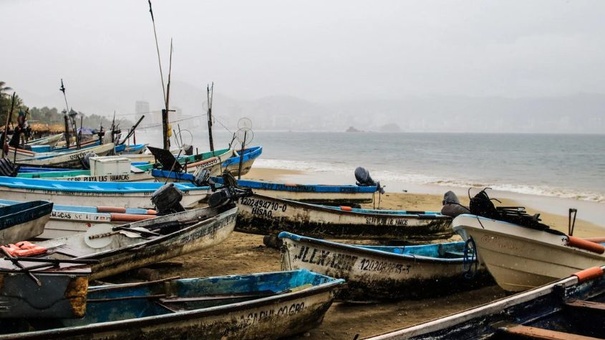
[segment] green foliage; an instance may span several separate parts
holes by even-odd
[[[13,112],[12,123],[16,122],[18,112],[21,110],[28,113],[27,118],[30,123],[59,124],[64,124],[64,111],[60,111],[56,108],[43,107],[41,108],[34,107],[30,109],[23,102],[16,94]],[[76,118],[76,122],[79,128],[80,124],[84,127],[94,129],[100,129],[101,125],[106,130],[110,129],[112,124],[112,119],[95,114],[89,115],[80,112]],[[0,127],[5,124],[7,115],[10,111],[12,103],[12,94],[7,93],[13,89],[8,87],[5,82],[0,81]],[[128,120],[119,120],[114,123],[118,128],[126,130],[132,127],[134,123]]]

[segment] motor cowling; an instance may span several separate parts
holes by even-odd
[[[155,207],[158,215],[163,215],[178,212],[185,211],[184,207],[180,203],[184,194],[181,190],[174,186],[174,183],[169,183],[164,185],[154,192],[151,197],[151,200]]]
[[[376,186],[382,195],[383,193],[384,195],[384,189],[380,186],[380,182],[375,182],[371,177],[369,173],[369,171],[362,167],[357,167],[354,172],[356,180],[357,180],[356,184],[359,186]]]

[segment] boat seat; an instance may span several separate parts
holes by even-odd
[[[564,332],[516,324],[507,324],[509,325],[498,327],[497,329],[499,333],[508,337],[518,337],[532,339],[564,340],[568,339],[583,340],[591,340],[602,339],[598,338]]]
[[[605,317],[605,303],[601,302],[581,300],[574,300],[570,301],[566,301],[565,304],[566,308],[574,309],[574,312],[581,312],[590,313],[589,316],[600,317]]]
[[[444,255],[449,258],[459,258],[464,257],[464,252],[456,251],[446,251]]]

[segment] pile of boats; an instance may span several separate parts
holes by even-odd
[[[5,256],[0,261],[0,338],[173,338],[281,338],[305,332],[320,324],[333,301],[370,303],[439,296],[496,283],[505,291],[516,294],[483,307],[416,326],[379,335],[375,339],[448,338],[525,335],[533,331],[604,336],[603,327],[581,323],[603,306],[602,297],[605,287],[602,270],[605,247],[600,239],[583,239],[573,236],[573,224],[565,234],[541,223],[539,215],[528,215],[523,207],[495,207],[484,189],[471,199],[469,207],[462,207],[452,193],[445,193],[442,211],[389,210],[375,206],[384,189],[361,167],[355,170],[356,185],[296,184],[241,179],[262,151],[260,146],[240,150],[226,149],[186,156],[152,147],[154,162],[124,161],[125,156],[89,156],[90,169],[28,168],[32,161],[17,163],[15,176],[0,176],[0,248]],[[174,278],[119,284],[88,285],[112,276],[220,244],[234,231],[265,236],[265,244],[280,249],[282,271],[201,278]],[[579,326],[571,326],[570,315]]]

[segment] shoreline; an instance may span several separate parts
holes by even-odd
[[[604,207],[602,203],[564,198],[525,194],[495,190],[489,190],[488,195],[492,198],[505,202],[510,206],[524,206],[529,214],[539,213],[544,223],[564,232],[568,232],[569,208],[577,209],[575,228],[576,233],[583,233],[588,229],[590,234],[597,233],[605,234],[605,220],[602,212]],[[463,204],[468,205],[468,188],[451,187],[435,185],[406,184],[406,189],[402,189],[402,183],[380,183],[385,186],[386,195],[402,195],[407,196],[413,201],[418,201],[418,197],[422,197],[422,203],[412,207],[408,206],[382,207],[392,209],[418,209],[436,211],[440,211],[443,194],[450,190],[454,192]],[[355,184],[355,178],[343,181],[343,177],[334,179],[332,174],[317,172],[306,172],[301,170],[268,168],[253,166],[248,174],[244,178],[259,180],[298,183],[347,184]],[[484,188],[477,188],[470,189],[472,196]],[[496,201],[495,205],[502,205]]]

